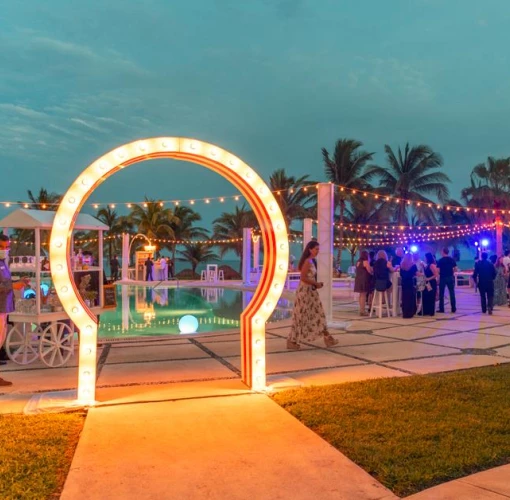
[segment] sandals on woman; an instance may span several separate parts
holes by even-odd
[[[324,334],[324,342],[326,346],[327,347],[331,347],[338,344],[339,341],[331,336],[331,334],[327,333],[328,334]]]
[[[297,343],[291,340],[287,340],[287,349],[292,350],[300,350],[301,346]]]

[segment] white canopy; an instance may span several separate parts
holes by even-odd
[[[0,221],[0,228],[29,229],[52,229],[54,219],[56,211],[23,209],[19,209],[12,212]],[[74,227],[75,230],[100,230],[107,231],[109,227],[91,215],[85,214],[79,214]]]

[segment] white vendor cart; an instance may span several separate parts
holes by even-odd
[[[47,265],[41,257],[41,231],[51,232],[55,211],[17,209],[0,221],[0,227],[22,230],[25,235],[32,236],[30,231],[34,231],[35,243],[35,251],[33,256],[17,256],[11,250],[10,269],[13,281],[22,276],[30,276],[32,284],[31,289],[21,290],[21,294],[15,291],[15,312],[8,314],[9,327],[5,345],[8,357],[17,364],[26,365],[38,359],[51,368],[64,365],[74,354],[74,348],[77,335],[74,326],[60,304],[56,295],[52,295],[51,262]],[[80,285],[81,278],[87,275],[92,277],[86,279],[87,283],[91,282],[95,290],[90,293],[97,296],[90,308],[96,314],[100,315],[104,303],[103,264],[103,232],[110,228],[89,214],[79,214],[74,229],[78,231],[98,231],[98,246],[97,265],[95,266],[80,259],[79,263],[72,257],[76,287]]]

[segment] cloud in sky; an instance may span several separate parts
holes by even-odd
[[[407,0],[354,2],[333,0],[239,2],[235,0],[190,0],[183,2],[148,0],[142,4],[116,0],[79,3],[57,0],[45,4],[35,0],[6,3],[0,39],[0,123],[0,166],[9,170],[13,184],[0,186],[0,200],[13,192],[20,200],[28,189],[38,189],[41,182],[63,192],[82,168],[111,148],[134,139],[158,135],[194,136],[220,145],[240,155],[266,178],[275,168],[285,168],[296,175],[310,174],[314,179],[323,179],[320,147],[331,147],[340,136],[361,139],[369,150],[377,152],[376,162],[384,164],[383,144],[428,143],[443,155],[448,173],[459,188],[472,167],[490,155],[509,155],[507,117],[510,113],[510,63],[508,54],[510,5],[506,0],[496,0],[485,6],[474,0]],[[231,187],[221,179],[202,172],[203,183],[190,178],[191,168],[172,161],[138,167],[135,173],[106,181],[98,195],[111,199],[138,199],[146,193],[154,197],[173,198],[227,194]],[[36,173],[45,168],[45,179],[38,180]]]

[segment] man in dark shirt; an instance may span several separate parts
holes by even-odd
[[[146,261],[145,260],[146,274],[145,281],[153,281],[153,268],[154,264],[151,257],[148,257]]]
[[[392,258],[391,263],[392,267],[394,268],[398,266],[400,266],[404,253],[402,248],[401,247],[397,247],[395,251],[395,256]]]
[[[497,272],[494,266],[487,258],[488,256],[486,252],[481,253],[481,261],[476,263],[473,278],[478,285],[479,293],[480,291],[482,312],[491,315],[493,310],[494,286],[494,280],[497,274]]]
[[[452,314],[456,312],[456,302],[454,286],[455,286],[454,272],[458,269],[455,260],[449,256],[449,250],[446,246],[442,251],[442,258],[437,263],[440,272],[439,293],[439,313],[444,313],[444,302],[445,288],[448,287],[450,299],[451,310]]]
[[[119,276],[119,268],[120,264],[116,254],[110,261],[111,277],[113,281],[117,281]]]

